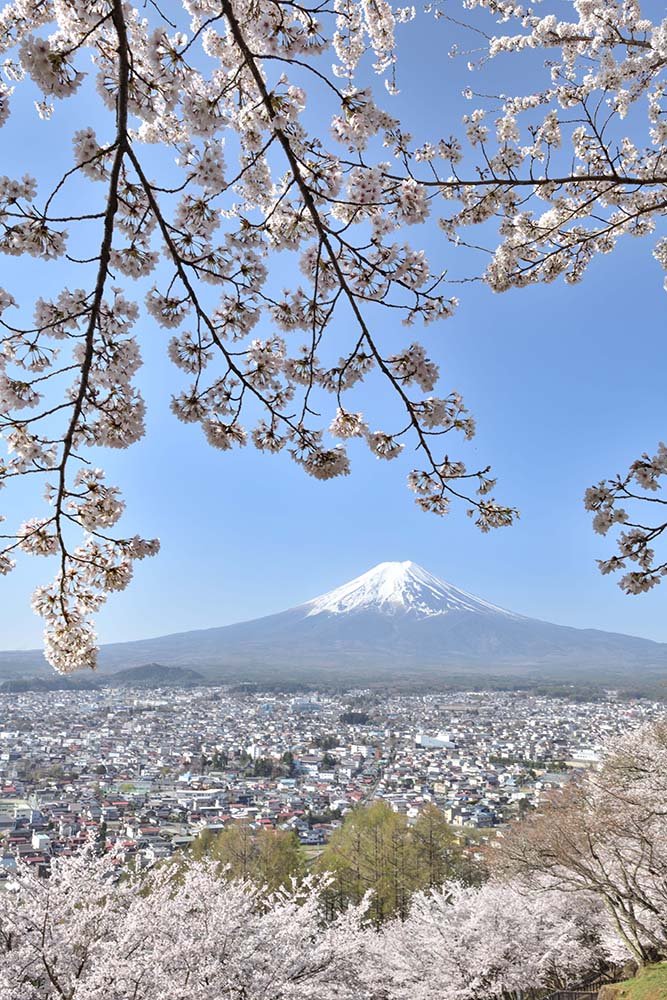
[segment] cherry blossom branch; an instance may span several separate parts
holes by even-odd
[[[607,574],[626,570],[629,562],[637,567],[621,575],[619,585],[627,594],[638,594],[653,589],[667,574],[667,560],[656,559],[653,543],[667,532],[667,521],[664,517],[664,507],[667,501],[655,494],[661,489],[660,480],[667,475],[667,446],[661,442],[654,457],[645,453],[631,465],[627,474],[597,484],[585,492],[585,508],[594,512],[593,527],[598,534],[607,535],[612,528],[619,527],[617,542],[618,554],[599,561],[601,572]],[[647,517],[652,512],[660,516],[651,524],[630,519],[628,504],[639,514],[643,507]]]

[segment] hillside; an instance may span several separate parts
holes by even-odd
[[[599,994],[598,1000],[667,1000],[667,962],[662,962],[645,968],[639,971],[636,977],[617,984],[603,987]]]
[[[139,686],[151,687],[162,686],[174,686],[183,687],[196,686],[206,682],[202,674],[192,669],[177,666],[172,667],[157,663],[151,663],[118,671],[108,675],[99,677],[98,682],[108,687]]]
[[[0,683],[0,692],[9,693],[22,693],[30,691],[42,692],[68,690],[91,690],[101,687],[189,687],[207,683],[203,675],[191,669],[180,667],[171,667],[153,663],[118,671],[108,674],[91,674],[64,676],[54,673],[44,676],[17,677]]]

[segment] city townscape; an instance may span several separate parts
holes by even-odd
[[[601,745],[661,715],[661,705],[647,700],[620,700],[611,692],[602,700],[581,702],[520,692],[382,695],[361,689],[345,693],[272,694],[207,687],[8,693],[0,695],[0,800],[1,876],[7,882],[19,859],[46,875],[53,858],[68,856],[92,841],[134,865],[148,867],[188,847],[205,831],[215,834],[235,824],[290,831],[315,852],[355,807],[381,799],[412,822],[429,803],[439,808],[460,837],[484,841],[534,807],[549,790],[562,786],[569,776],[598,762]]]

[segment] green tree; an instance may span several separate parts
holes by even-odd
[[[271,891],[288,886],[292,879],[300,879],[305,872],[305,859],[299,840],[293,832],[269,829],[255,830],[246,822],[232,824],[216,836],[205,830],[194,842],[191,849],[193,858],[197,860],[207,856],[218,862],[229,878],[238,880],[249,879]]]
[[[100,855],[105,853],[107,842],[108,828],[106,820],[103,820],[100,825],[97,840],[95,847],[96,853]]]
[[[332,735],[325,735],[323,736],[317,736],[313,738],[313,746],[325,750],[330,750],[339,745],[339,737]]]
[[[305,856],[297,836],[294,832],[269,829],[263,829],[256,836],[256,854],[255,869],[252,877],[260,884],[266,886],[272,891],[289,886],[293,879],[300,879],[305,873]]]
[[[255,844],[255,833],[247,822],[232,824],[212,840],[208,851],[209,855],[227,869],[229,877],[236,879],[246,879],[252,876],[254,866]]]
[[[212,845],[216,836],[210,830],[205,829],[196,837],[190,846],[190,851],[194,860],[200,860],[204,857],[210,854]]]
[[[376,925],[393,916],[406,917],[413,893],[455,879],[472,884],[482,881],[485,876],[481,866],[474,863],[466,846],[461,844],[442,812],[433,805],[428,805],[411,826],[405,816],[394,812],[386,802],[376,802],[368,806],[357,808],[347,816],[342,827],[335,832],[317,862],[317,870],[329,873],[334,879],[325,894],[328,909],[331,914],[361,900],[366,892],[372,891],[370,915]]]
[[[345,725],[363,725],[367,723],[370,717],[367,713],[358,711],[346,711],[340,715],[340,722]]]
[[[369,806],[354,810],[346,819],[342,827],[336,831],[318,860],[317,869],[332,874],[333,882],[325,894],[330,911],[342,909],[350,903],[358,903],[370,889],[372,895],[369,914],[377,925],[393,915],[407,916],[411,894],[414,890],[417,878],[417,861],[406,817],[393,811],[387,803],[377,802]]]
[[[461,878],[466,865],[463,848],[444,815],[436,806],[429,804],[420,814],[412,829],[412,838],[417,866],[417,884],[420,889],[440,885],[449,879]]]

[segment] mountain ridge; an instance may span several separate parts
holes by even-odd
[[[444,582],[413,562],[384,562],[332,591],[285,611],[240,623],[103,646],[100,652],[100,673],[155,663],[198,671],[211,680],[318,680],[362,681],[401,678],[441,681],[452,676],[506,675],[550,679],[627,678],[628,670],[645,677],[667,676],[667,644],[617,633],[552,624],[508,611]],[[0,677],[23,675],[30,669],[49,670],[38,651],[0,653]]]
[[[92,671],[61,674],[51,671],[48,675],[10,678],[0,682],[0,693],[22,693],[31,691],[46,692],[69,690],[91,691],[102,688],[127,687],[149,688],[164,687],[191,687],[207,684],[206,679],[196,671],[178,666],[165,666],[155,663],[149,663],[104,674]]]

